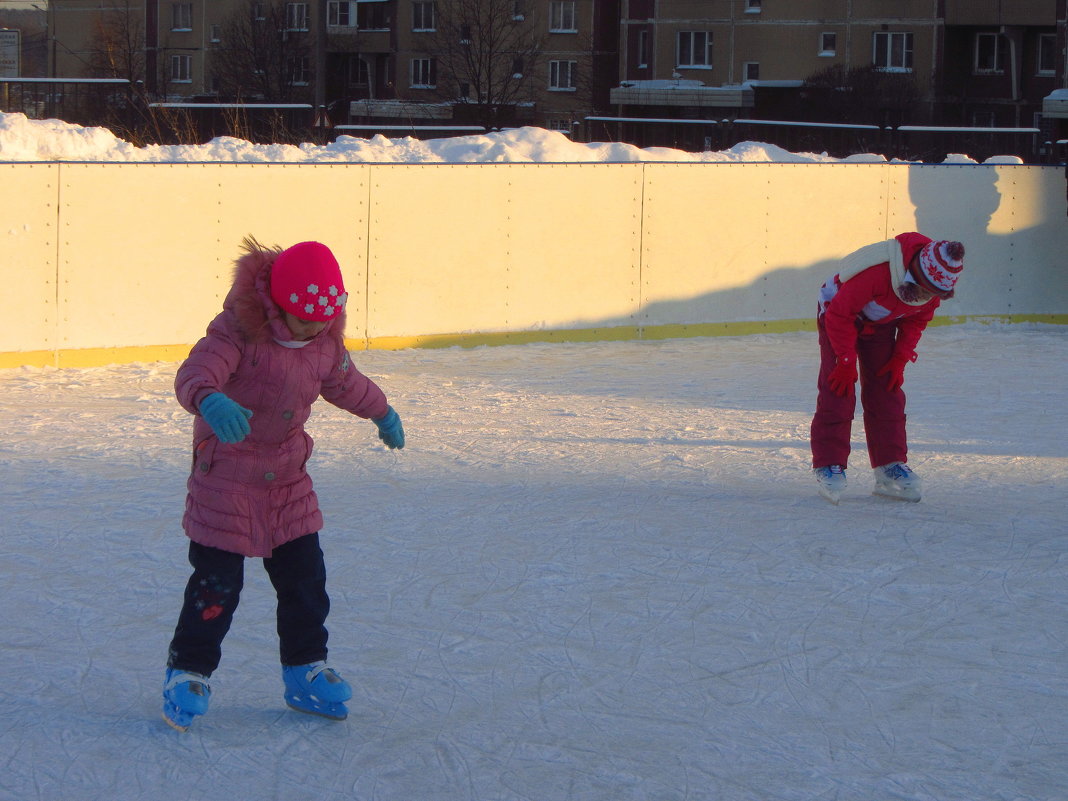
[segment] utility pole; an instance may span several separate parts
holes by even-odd
[[[155,97],[158,89],[158,61],[159,39],[159,15],[158,0],[145,0],[145,89],[150,97]]]
[[[328,0],[318,0],[316,11],[315,28],[315,86],[314,99],[316,115],[324,113],[326,104],[327,22]]]

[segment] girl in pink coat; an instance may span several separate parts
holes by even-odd
[[[183,525],[189,540],[189,560],[193,568],[169,652],[164,688],[164,718],[181,731],[207,710],[210,693],[209,678],[220,662],[222,643],[239,602],[245,557],[260,557],[278,596],[277,621],[286,702],[293,708],[340,720],[348,714],[344,703],[351,697],[351,687],[327,663],[326,619],[329,609],[323,555],[317,539],[323,520],[306,466],[314,444],[303,428],[317,397],[377,424],[381,440],[390,448],[404,448],[404,429],[380,388],[352,365],[343,341],[346,295],[338,263],[327,246],[304,241],[285,250],[265,248],[250,239],[237,263],[232,287],[219,314],[176,373],[175,386],[178,402],[194,416],[193,459]]]
[[[963,266],[964,247],[960,242],[936,241],[913,231],[860,249],[843,259],[840,271],[820,288],[817,325],[821,354],[816,411],[811,424],[812,463],[820,494],[837,505],[845,488],[852,422],[856,404],[855,385],[859,376],[868,454],[875,476],[875,493],[912,501],[920,501],[920,481],[907,464],[905,395],[902,390],[905,366],[917,359],[916,346],[942,300],[951,297]]]

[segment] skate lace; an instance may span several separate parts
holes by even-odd
[[[901,463],[895,463],[884,468],[887,477],[895,480],[908,478],[912,475],[912,471],[908,467]]]

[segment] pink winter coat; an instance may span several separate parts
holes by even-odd
[[[321,529],[323,520],[306,466],[313,449],[313,439],[303,430],[313,404],[320,395],[329,402],[362,418],[380,418],[387,413],[387,400],[381,389],[353,366],[343,342],[344,314],[302,347],[284,345],[293,338],[268,290],[269,270],[278,250],[253,250],[238,260],[233,285],[219,314],[176,373],[175,392],[181,405],[194,415],[194,456],[183,523],[187,536],[199,543],[248,556],[267,557],[279,545]],[[239,444],[221,443],[198,412],[200,400],[218,390],[253,412],[250,434]]]

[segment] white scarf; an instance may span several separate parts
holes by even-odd
[[[910,300],[901,297],[899,286],[907,282],[914,282],[904,262],[900,243],[894,238],[862,247],[841,259],[838,275],[839,282],[843,283],[868,268],[888,261],[891,275],[891,284],[898,298],[909,305],[920,306],[928,302],[930,298],[918,301]]]

